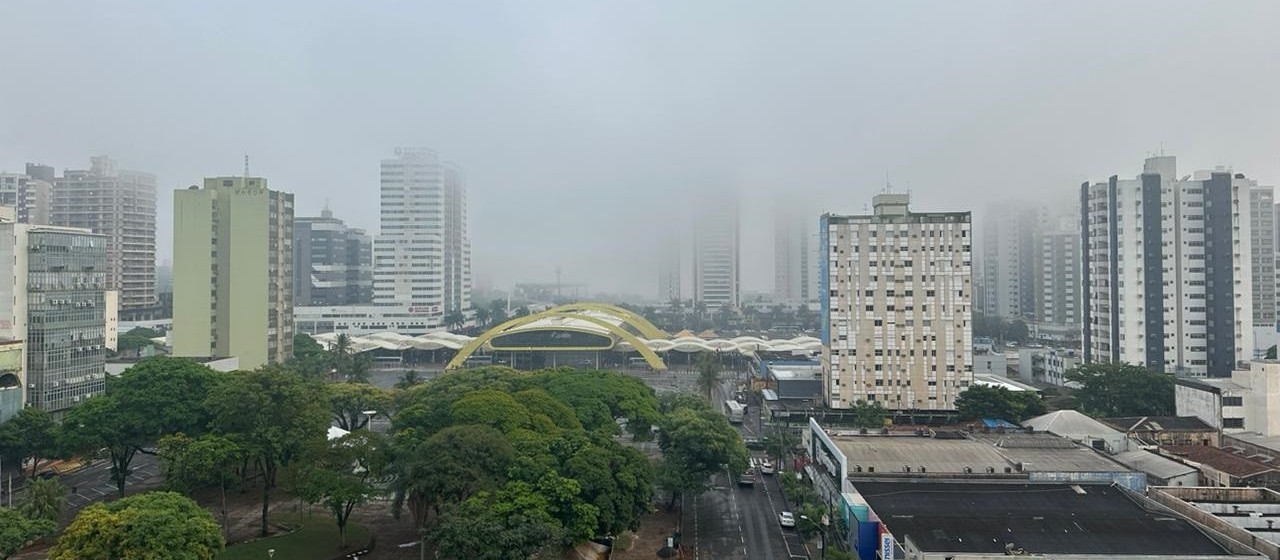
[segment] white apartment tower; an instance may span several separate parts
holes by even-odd
[[[1148,157],[1142,175],[1125,181],[1113,175],[1106,183],[1085,184],[1081,186],[1082,238],[1083,351],[1086,361],[1131,363],[1181,375],[1228,377],[1236,365],[1251,358],[1253,349],[1252,237],[1250,214],[1250,186],[1245,178],[1225,170],[1203,171],[1179,180],[1174,156]]]
[[[972,303],[971,216],[969,212],[909,212],[907,194],[880,194],[873,198],[874,214],[850,216],[822,215],[819,241],[825,255],[820,264],[824,384],[824,395],[830,408],[849,408],[859,401],[877,401],[890,410],[953,411],[956,397],[972,383]]]
[[[1034,317],[1036,297],[1034,272],[1039,251],[1036,241],[1036,235],[1042,216],[1039,208],[1031,204],[1019,202],[1003,202],[989,207],[985,216],[981,233],[982,263],[983,314],[989,317],[1000,317],[1010,320],[1020,319],[1029,320]]]
[[[775,272],[774,285],[775,297],[782,302],[799,305],[817,301],[818,269],[817,231],[818,222],[816,212],[811,216],[788,201],[779,201],[775,215],[775,251],[774,266]]]
[[[395,149],[395,157],[381,161],[381,200],[380,233],[374,241],[374,275],[373,298],[376,305],[394,305],[408,308],[415,313],[425,313],[437,316],[470,308],[471,281],[471,251],[467,220],[466,187],[461,170],[454,164],[441,161],[434,151],[425,148],[403,147]]]
[[[694,225],[694,293],[695,303],[702,303],[711,311],[726,306],[737,307],[739,303],[740,287],[740,249],[739,210],[736,196],[726,201],[711,205],[698,216]]]

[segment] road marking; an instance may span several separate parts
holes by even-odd
[[[742,520],[739,511],[737,499],[737,491],[730,491],[733,514],[739,528],[739,535],[743,550],[744,557],[749,558],[749,552],[747,549],[745,539],[745,530],[742,524]],[[732,475],[729,471],[728,467],[726,465],[725,472],[727,477],[732,481]]]
[[[787,535],[781,526],[781,523],[777,521],[779,513],[773,500],[771,492],[769,488],[768,480],[765,480],[763,486],[770,505],[770,509],[772,514],[780,536],[782,537],[782,541],[789,557],[794,558],[796,557],[787,541]]]

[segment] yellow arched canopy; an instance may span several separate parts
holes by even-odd
[[[508,333],[517,328],[551,316],[568,318],[584,321],[599,326],[620,339],[629,343],[646,361],[654,370],[663,371],[667,369],[664,361],[638,337],[620,326],[593,316],[578,313],[574,311],[591,310],[614,314],[618,311],[627,312],[606,304],[572,304],[554,308],[538,313],[509,320],[489,330],[467,343],[447,365],[446,369],[457,369],[462,367],[471,355],[497,336]],[[619,317],[643,333],[656,331],[660,337],[662,332],[646,320],[640,319],[643,323],[629,321],[624,317]]]

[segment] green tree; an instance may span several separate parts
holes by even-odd
[[[390,417],[391,395],[387,391],[369,384],[359,383],[338,383],[328,385],[329,406],[333,419],[340,428],[349,431],[359,430],[365,427],[371,419],[369,412]]]
[[[173,489],[188,492],[210,485],[218,486],[220,494],[220,514],[223,533],[229,538],[229,511],[227,507],[227,488],[237,480],[237,472],[245,457],[244,450],[228,438],[218,435],[207,434],[193,439],[180,433],[160,439],[159,454],[166,464],[166,484]]]
[[[465,315],[459,311],[454,311],[447,314],[442,318],[442,322],[446,325],[451,332],[460,330],[466,321]]]
[[[396,383],[394,387],[397,389],[408,389],[422,383],[423,379],[419,372],[415,370],[408,370],[403,373],[401,377]]]
[[[23,494],[18,509],[24,515],[32,519],[43,519],[56,523],[60,521],[66,506],[68,494],[67,488],[57,480],[36,478],[29,481]]]
[[[699,494],[707,489],[712,475],[722,472],[727,467],[732,472],[741,472],[746,468],[748,455],[744,444],[737,430],[732,427],[724,416],[704,403],[699,407],[693,408],[682,407],[674,409],[661,420],[659,444],[664,454],[663,463],[658,472],[659,483],[672,493],[667,509],[673,509],[676,500],[680,497]]]
[[[394,460],[397,487],[396,510],[407,501],[417,526],[425,526],[428,510],[439,510],[445,503],[459,503],[479,491],[494,489],[504,484],[506,471],[515,460],[515,452],[507,438],[500,432],[488,426],[466,425],[446,428],[422,441],[416,429],[397,433]]]
[[[515,317],[524,317],[530,315],[531,311],[528,306],[522,306],[517,308],[514,313]]]
[[[960,394],[956,401],[957,411],[961,420],[992,418],[1015,422],[1045,413],[1047,409],[1040,396],[1032,391],[1013,392],[1003,387],[992,387],[981,385],[973,385]]]
[[[1141,366],[1129,364],[1095,363],[1079,365],[1066,374],[1065,380],[1079,384],[1080,388],[1074,393],[1083,411],[1092,415],[1104,417],[1137,416],[1165,416],[1174,414],[1175,409],[1173,376],[1153,371]]]
[[[188,498],[174,492],[149,492],[106,503],[95,503],[82,510],[50,551],[49,560],[128,559],[212,560],[223,548],[224,544],[217,524],[210,513]]]
[[[56,455],[57,448],[57,425],[51,415],[40,409],[31,407],[21,409],[18,414],[0,426],[0,457],[11,460],[16,460],[18,464],[27,459],[31,461],[31,476],[35,477],[40,459]]]
[[[309,446],[322,444],[326,436],[330,416],[324,388],[287,369],[271,366],[254,371],[237,373],[208,397],[207,404],[219,432],[240,447],[263,470],[261,532],[264,537],[269,531],[268,511],[272,489],[275,485],[279,468],[288,466]]]
[[[546,497],[526,483],[518,482],[509,485],[496,492],[478,494],[449,509],[431,535],[441,557],[480,560],[525,560],[540,552],[554,550],[563,540],[563,528],[551,513],[551,505]]]
[[[490,309],[484,306],[475,308],[475,319],[478,327],[487,327],[490,323],[492,319]]]
[[[326,377],[331,367],[329,355],[326,349],[309,335],[304,333],[296,333],[293,340],[293,356],[288,361],[288,365],[303,376],[310,378],[319,378]]]
[[[717,354],[708,351],[704,351],[698,355],[697,366],[698,375],[697,382],[698,386],[705,394],[706,398],[709,402],[713,400],[713,390],[720,384],[721,380],[722,368]]]
[[[775,428],[770,434],[766,436],[763,443],[766,451],[769,455],[777,460],[779,464],[783,463],[790,454],[792,448],[800,444],[800,437],[790,430],[782,428]]]
[[[366,430],[348,434],[325,445],[308,460],[299,475],[299,495],[308,502],[325,506],[333,515],[339,532],[339,547],[346,547],[346,531],[350,517],[355,508],[365,503],[377,489],[373,482],[385,471],[388,456],[386,443],[379,434]]]
[[[867,429],[876,429],[885,427],[885,419],[889,413],[879,401],[862,401],[860,400],[855,402],[852,408],[853,422],[855,427]]]
[[[55,533],[57,529],[57,523],[46,519],[32,518],[27,516],[15,509],[0,507],[0,560],[7,560],[30,543],[36,540]]]
[[[139,355],[142,349],[150,347],[154,345],[153,339],[163,336],[163,333],[154,330],[141,327],[137,327],[119,336],[117,343],[116,351],[122,354]]]
[[[108,381],[106,394],[93,398],[67,412],[62,424],[63,448],[82,452],[94,452],[105,449],[112,462],[111,478],[116,484],[120,496],[124,496],[126,480],[134,457],[139,452],[151,454],[150,448],[163,436],[174,433],[198,434],[207,430],[211,417],[204,405],[206,396],[223,384],[225,376],[187,358],[153,357],[141,361],[116,378]]]
[[[1029,337],[1029,329],[1026,323],[1020,318],[1006,324],[1003,334],[1005,340],[1021,343],[1026,341]]]

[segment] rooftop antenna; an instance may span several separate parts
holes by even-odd
[[[249,157],[247,152],[244,157],[244,176],[245,182],[247,185],[247,180],[250,174],[249,161]]]

